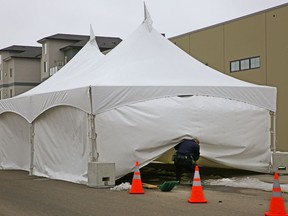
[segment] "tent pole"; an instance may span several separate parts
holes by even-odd
[[[34,135],[35,137],[34,128],[34,123],[33,121],[30,125],[30,170],[29,175],[33,175],[34,163]]]
[[[92,162],[96,162],[98,161],[97,146],[96,139],[97,135],[95,131],[95,115],[91,114],[89,114],[89,118],[90,124],[89,138],[92,149],[92,153],[91,157],[92,156],[91,160]]]
[[[272,123],[270,131],[272,138],[272,143],[273,153],[277,152],[276,151],[276,113],[271,111],[270,110],[271,123]]]
[[[90,126],[89,138],[91,146],[92,151],[91,160],[92,162],[96,162],[98,161],[97,144],[96,140],[97,136],[95,126],[95,115],[93,115],[92,95],[92,90],[90,85],[89,89],[90,105],[90,112],[89,116]]]

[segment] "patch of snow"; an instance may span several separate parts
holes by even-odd
[[[119,184],[121,185],[117,185],[114,187],[109,189],[112,190],[117,191],[130,190],[131,186],[130,183],[126,182],[124,183]]]
[[[249,188],[253,189],[257,189],[267,191],[272,191],[273,187],[273,183],[271,183],[263,182],[256,178],[246,177],[233,177],[233,178],[213,179],[205,180],[204,183],[206,185],[217,185],[233,187]],[[286,184],[280,184],[281,190],[283,192],[288,192],[288,185]]]

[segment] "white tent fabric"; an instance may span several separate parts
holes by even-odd
[[[7,112],[0,115],[0,168],[5,169],[17,169],[24,170],[28,171],[30,166],[30,124],[23,118],[18,115],[11,113]]]
[[[87,181],[87,163],[94,156],[87,134],[91,134],[88,124],[87,114],[96,114],[97,151],[99,155],[99,161],[116,163],[116,177],[118,178],[132,171],[136,160],[143,166],[167,151],[183,138],[197,136],[201,141],[201,155],[209,160],[232,167],[268,173],[271,158],[270,143],[270,122],[269,111],[276,112],[276,88],[248,83],[229,77],[202,64],[175,46],[153,28],[150,16],[146,13],[146,20],[125,40],[104,57],[100,53],[95,40],[91,39],[86,45],[69,63],[53,76],[35,88],[14,98],[0,101],[0,116],[10,112],[21,116],[34,126],[34,143],[35,151],[25,162],[16,161],[15,167],[27,169],[28,160],[34,168],[34,174],[54,178],[83,183]],[[13,147],[6,153],[7,145],[1,139],[0,152],[4,152],[4,158],[10,157],[7,161],[13,162],[14,158],[10,153],[14,151],[18,154],[18,148]],[[12,134],[14,130],[12,126],[8,127],[5,119],[0,125]],[[0,164],[4,163],[0,157]]]
[[[268,172],[271,154],[269,141],[270,117],[267,110],[245,103],[215,97],[195,96],[190,97],[170,97],[142,102],[125,106],[97,115],[96,120],[97,124],[99,161],[116,161],[117,177],[127,173],[127,167],[131,173],[135,162],[138,159],[143,165],[158,157],[177,144],[184,138],[199,137],[201,141],[201,157],[220,164],[241,169],[262,172]]]
[[[89,152],[91,152],[87,135],[88,131],[87,118],[87,114],[80,110],[72,107],[60,106],[49,110],[40,116],[35,123],[35,131],[34,129],[35,136],[34,140],[35,144],[35,154],[34,173],[35,175],[75,182],[85,183],[87,180],[87,166],[89,159]]]

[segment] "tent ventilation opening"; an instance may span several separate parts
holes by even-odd
[[[102,180],[103,181],[105,186],[108,186],[108,182],[110,181],[110,177],[103,177]]]

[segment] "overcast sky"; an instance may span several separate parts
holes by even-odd
[[[88,35],[90,23],[96,35],[103,36],[115,36],[124,39],[141,23],[144,17],[143,8],[143,0],[0,0],[0,49],[13,45],[32,45],[41,46],[37,41],[45,37],[58,33],[77,34]],[[263,10],[286,3],[288,3],[288,0],[182,0],[144,0],[149,11],[153,21],[153,26],[160,32],[166,34],[166,37],[171,37],[201,28]]]

